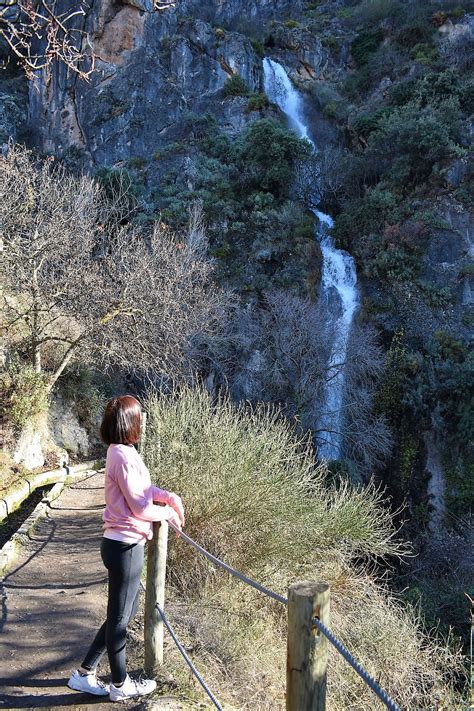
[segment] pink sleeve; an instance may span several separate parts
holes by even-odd
[[[168,503],[169,497],[169,491],[165,490],[158,488],[160,487],[152,486],[153,497],[153,501],[156,502],[164,503]]]
[[[144,478],[138,467],[131,461],[124,457],[120,457],[116,464],[115,471],[116,480],[124,497],[134,516],[139,519],[149,521],[158,521],[167,520],[175,516],[174,510],[169,506],[157,506],[153,504],[153,488]]]

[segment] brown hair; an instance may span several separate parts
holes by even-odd
[[[131,445],[135,444],[139,441],[141,430],[141,406],[137,399],[129,395],[124,395],[112,399],[107,403],[100,428],[100,433],[102,441],[107,445],[114,444],[126,444]]]

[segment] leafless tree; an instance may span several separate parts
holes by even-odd
[[[363,470],[371,472],[377,466],[384,462],[391,450],[392,440],[390,429],[384,417],[374,412],[374,398],[377,384],[383,373],[384,365],[384,357],[383,350],[377,342],[375,331],[367,326],[359,326],[352,329],[347,355],[347,364],[344,370],[344,381],[345,385],[343,423],[343,447],[345,456],[359,463]]]
[[[328,433],[318,429],[318,423],[328,420],[328,415],[325,395],[328,385],[343,372],[345,387],[342,418],[337,418],[340,423],[340,431],[333,433],[341,436],[344,455],[357,463],[364,472],[370,472],[390,451],[390,433],[384,419],[375,415],[373,409],[373,395],[383,367],[383,355],[374,338],[374,334],[364,328],[353,328],[351,344],[343,361],[329,365],[331,345],[334,338],[334,325],[315,303],[281,291],[266,293],[263,303],[237,309],[232,320],[233,337],[224,342],[213,342],[213,367],[219,369],[234,398],[256,402],[261,400],[275,403],[291,418],[296,419],[302,427],[313,431],[316,445],[323,445]]]
[[[75,0],[65,4],[66,10],[61,10],[59,0],[0,0],[0,36],[7,44],[13,54],[30,78],[37,71],[48,66],[55,60],[62,62],[72,71],[86,79],[92,74],[95,68],[94,55],[82,22],[90,8],[89,0]],[[154,0],[155,9],[161,11],[174,6],[173,0]]]
[[[332,200],[337,202],[342,198],[344,191],[344,172],[342,169],[345,159],[344,150],[338,146],[329,144],[319,152],[316,159],[319,172],[319,176],[322,192]]]
[[[457,27],[458,31],[446,36],[440,45],[440,53],[447,65],[458,70],[460,72],[468,72],[474,65],[474,30],[471,24],[467,23]]]
[[[188,232],[180,239],[159,222],[148,236],[131,227],[118,225],[114,217],[121,212],[108,203],[101,188],[91,178],[71,176],[53,160],[39,162],[25,149],[12,146],[0,160],[0,220],[4,242],[4,265],[6,281],[3,297],[5,331],[11,347],[26,352],[38,372],[45,372],[51,389],[70,361],[90,362],[105,368],[113,365],[145,371],[149,369],[173,377],[186,374],[190,367],[190,342],[202,332],[210,334],[217,328],[226,305],[226,297],[212,282],[212,263],[206,256],[207,245],[199,208],[192,212]]]

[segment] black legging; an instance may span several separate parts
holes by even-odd
[[[144,558],[144,545],[124,543],[103,537],[101,547],[101,555],[105,566],[108,570],[109,588],[108,595],[107,618],[98,631],[82,664],[85,669],[94,670],[97,666],[105,651],[107,649],[113,684],[120,684],[126,679],[126,655],[125,650],[127,625],[136,613],[138,605],[140,577]]]

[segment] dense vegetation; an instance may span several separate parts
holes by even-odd
[[[424,634],[414,609],[404,609],[370,573],[369,559],[400,553],[392,517],[374,486],[359,491],[345,484],[329,485],[325,468],[316,466],[308,438],[301,438],[279,413],[263,405],[255,410],[234,406],[226,399],[214,402],[205,391],[185,390],[173,397],[151,397],[147,404],[149,416],[145,458],[157,485],[180,491],[186,503],[188,533],[216,555],[282,594],[294,580],[324,578],[332,585],[331,626],[368,670],[376,673],[378,679],[402,707],[427,707],[435,703],[454,708],[449,676],[459,670],[460,657],[448,645],[438,646]],[[178,540],[170,547],[169,568],[170,599],[167,604],[181,635],[193,649],[196,662],[205,666],[206,678],[230,705],[235,697],[257,708],[283,708],[285,643],[284,609],[208,564],[194,549]],[[380,707],[377,699],[336,652],[330,651],[329,697],[332,709],[374,709]],[[173,673],[181,674],[182,663],[174,661]]]
[[[339,245],[354,254],[365,286],[361,318],[377,324],[387,350],[386,370],[377,390],[376,408],[388,418],[394,438],[393,454],[383,475],[398,502],[408,497],[412,525],[408,525],[407,536],[430,524],[433,514],[426,493],[425,466],[427,447],[435,443],[446,478],[445,502],[449,532],[438,532],[439,538],[417,539],[424,552],[409,595],[421,601],[430,624],[435,624],[443,608],[445,630],[450,622],[467,633],[467,608],[462,601],[463,590],[469,587],[469,518],[474,501],[472,446],[474,440],[473,365],[470,332],[472,325],[472,306],[461,297],[472,267],[468,254],[455,260],[454,234],[459,241],[473,207],[470,126],[474,97],[474,36],[463,3],[404,3],[397,0],[363,0],[341,9],[336,32],[329,26],[329,7],[315,2],[306,11],[306,21],[313,31],[322,33],[325,46],[336,61],[343,45],[350,47],[351,63],[347,72],[336,74],[312,90],[319,109],[339,130],[338,148],[327,148],[321,162],[325,199],[336,214],[334,234]],[[453,267],[447,274],[433,268],[430,259],[437,249]],[[465,567],[459,566],[453,553],[454,539],[464,552]],[[434,572],[434,560],[438,564],[439,578]]]
[[[169,145],[159,157],[172,162],[172,166],[164,175],[164,186],[154,193],[154,198],[163,218],[179,228],[191,199],[201,201],[208,223],[208,231],[213,253],[219,262],[222,280],[250,295],[257,295],[267,288],[281,287],[297,292],[311,292],[311,274],[305,263],[314,258],[314,232],[313,221],[302,204],[294,199],[294,173],[309,155],[309,145],[299,139],[275,119],[255,119],[244,132],[236,137],[222,131],[213,115],[186,115],[189,138],[181,143]],[[189,163],[183,173],[179,154],[187,154]]]
[[[472,174],[469,167],[469,117],[473,110],[474,84],[469,70],[474,62],[472,33],[466,29],[447,38],[437,29],[444,23],[461,21],[465,13],[461,5],[443,3],[438,12],[435,5],[365,0],[341,13],[342,29],[350,39],[353,68],[325,87],[314,90],[321,109],[345,132],[345,146],[337,155],[342,167],[337,186],[329,174],[335,164],[335,156],[322,168],[326,176],[326,198],[337,211],[334,233],[339,244],[355,255],[361,275],[379,287],[367,290],[362,315],[382,328],[390,355],[377,406],[388,416],[396,437],[396,479],[405,493],[418,486],[415,461],[423,447],[420,437],[424,430],[432,429],[445,444],[444,453],[451,476],[449,510],[455,517],[469,511],[474,501],[468,466],[474,423],[469,385],[472,380],[472,361],[467,340],[472,315],[467,305],[460,313],[455,306],[470,264],[461,264],[450,282],[431,272],[425,255],[436,233],[444,231],[443,240],[449,240],[449,212],[461,214],[472,208]],[[324,22],[316,7],[311,12],[313,23]]]

